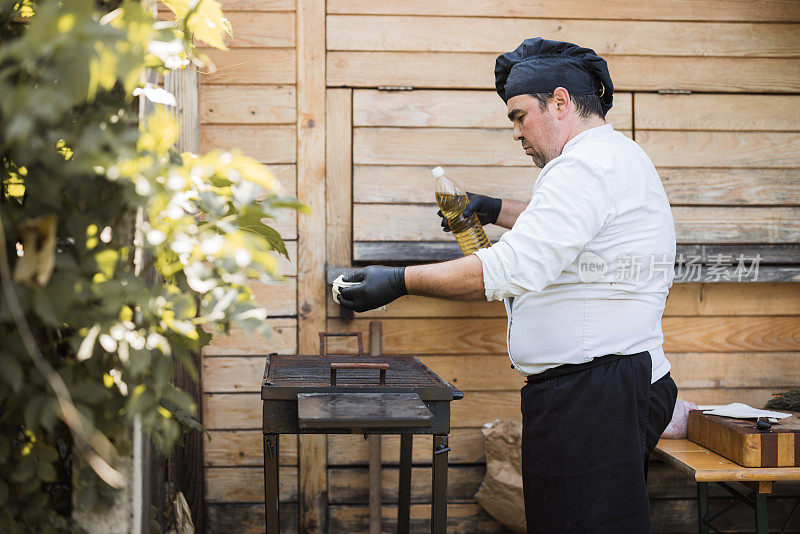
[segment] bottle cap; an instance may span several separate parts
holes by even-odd
[[[438,166],[433,169],[432,168],[432,173],[435,178],[438,178],[444,175],[445,173],[442,167]]]

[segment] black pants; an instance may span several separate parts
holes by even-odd
[[[611,356],[595,360],[592,367],[579,366],[567,374],[530,377],[527,385],[522,388],[523,437],[522,442],[523,485],[528,532],[554,534],[639,534],[650,533],[650,513],[646,487],[647,463],[651,452],[671,417],[677,394],[677,387],[668,375],[651,385],[651,359],[648,352],[621,357]]]

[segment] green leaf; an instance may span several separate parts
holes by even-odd
[[[119,258],[119,254],[116,250],[106,249],[95,254],[95,258],[99,272],[103,274],[107,278],[111,278],[114,274],[117,261]]]
[[[49,326],[56,327],[60,326],[60,322],[53,309],[47,289],[45,288],[33,291],[33,308],[35,313],[43,322]]]
[[[36,472],[38,478],[46,482],[54,482],[57,477],[55,468],[52,462],[43,460],[42,461],[41,457],[37,463]]]
[[[18,393],[22,385],[23,377],[23,369],[15,357],[5,353],[0,364],[0,375],[11,387],[14,392]]]
[[[271,207],[282,208],[287,208],[296,210],[301,213],[307,214],[311,213],[311,207],[305,204],[298,199],[287,197],[274,197],[268,201]]]

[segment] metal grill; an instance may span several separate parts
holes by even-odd
[[[266,368],[265,385],[270,386],[303,388],[310,387],[330,387],[330,368],[332,363],[372,363],[387,364],[385,388],[451,388],[414,357],[405,355],[392,356],[296,355],[272,355]],[[349,388],[363,386],[373,387],[378,385],[379,379],[378,371],[369,369],[347,369],[339,372],[336,387]]]

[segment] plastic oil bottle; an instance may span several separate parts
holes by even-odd
[[[458,184],[446,177],[442,167],[436,167],[431,171],[436,180],[435,193],[437,204],[446,218],[451,229],[464,255],[469,255],[481,248],[489,247],[491,245],[476,214],[466,218],[461,215],[469,202],[467,194]]]

